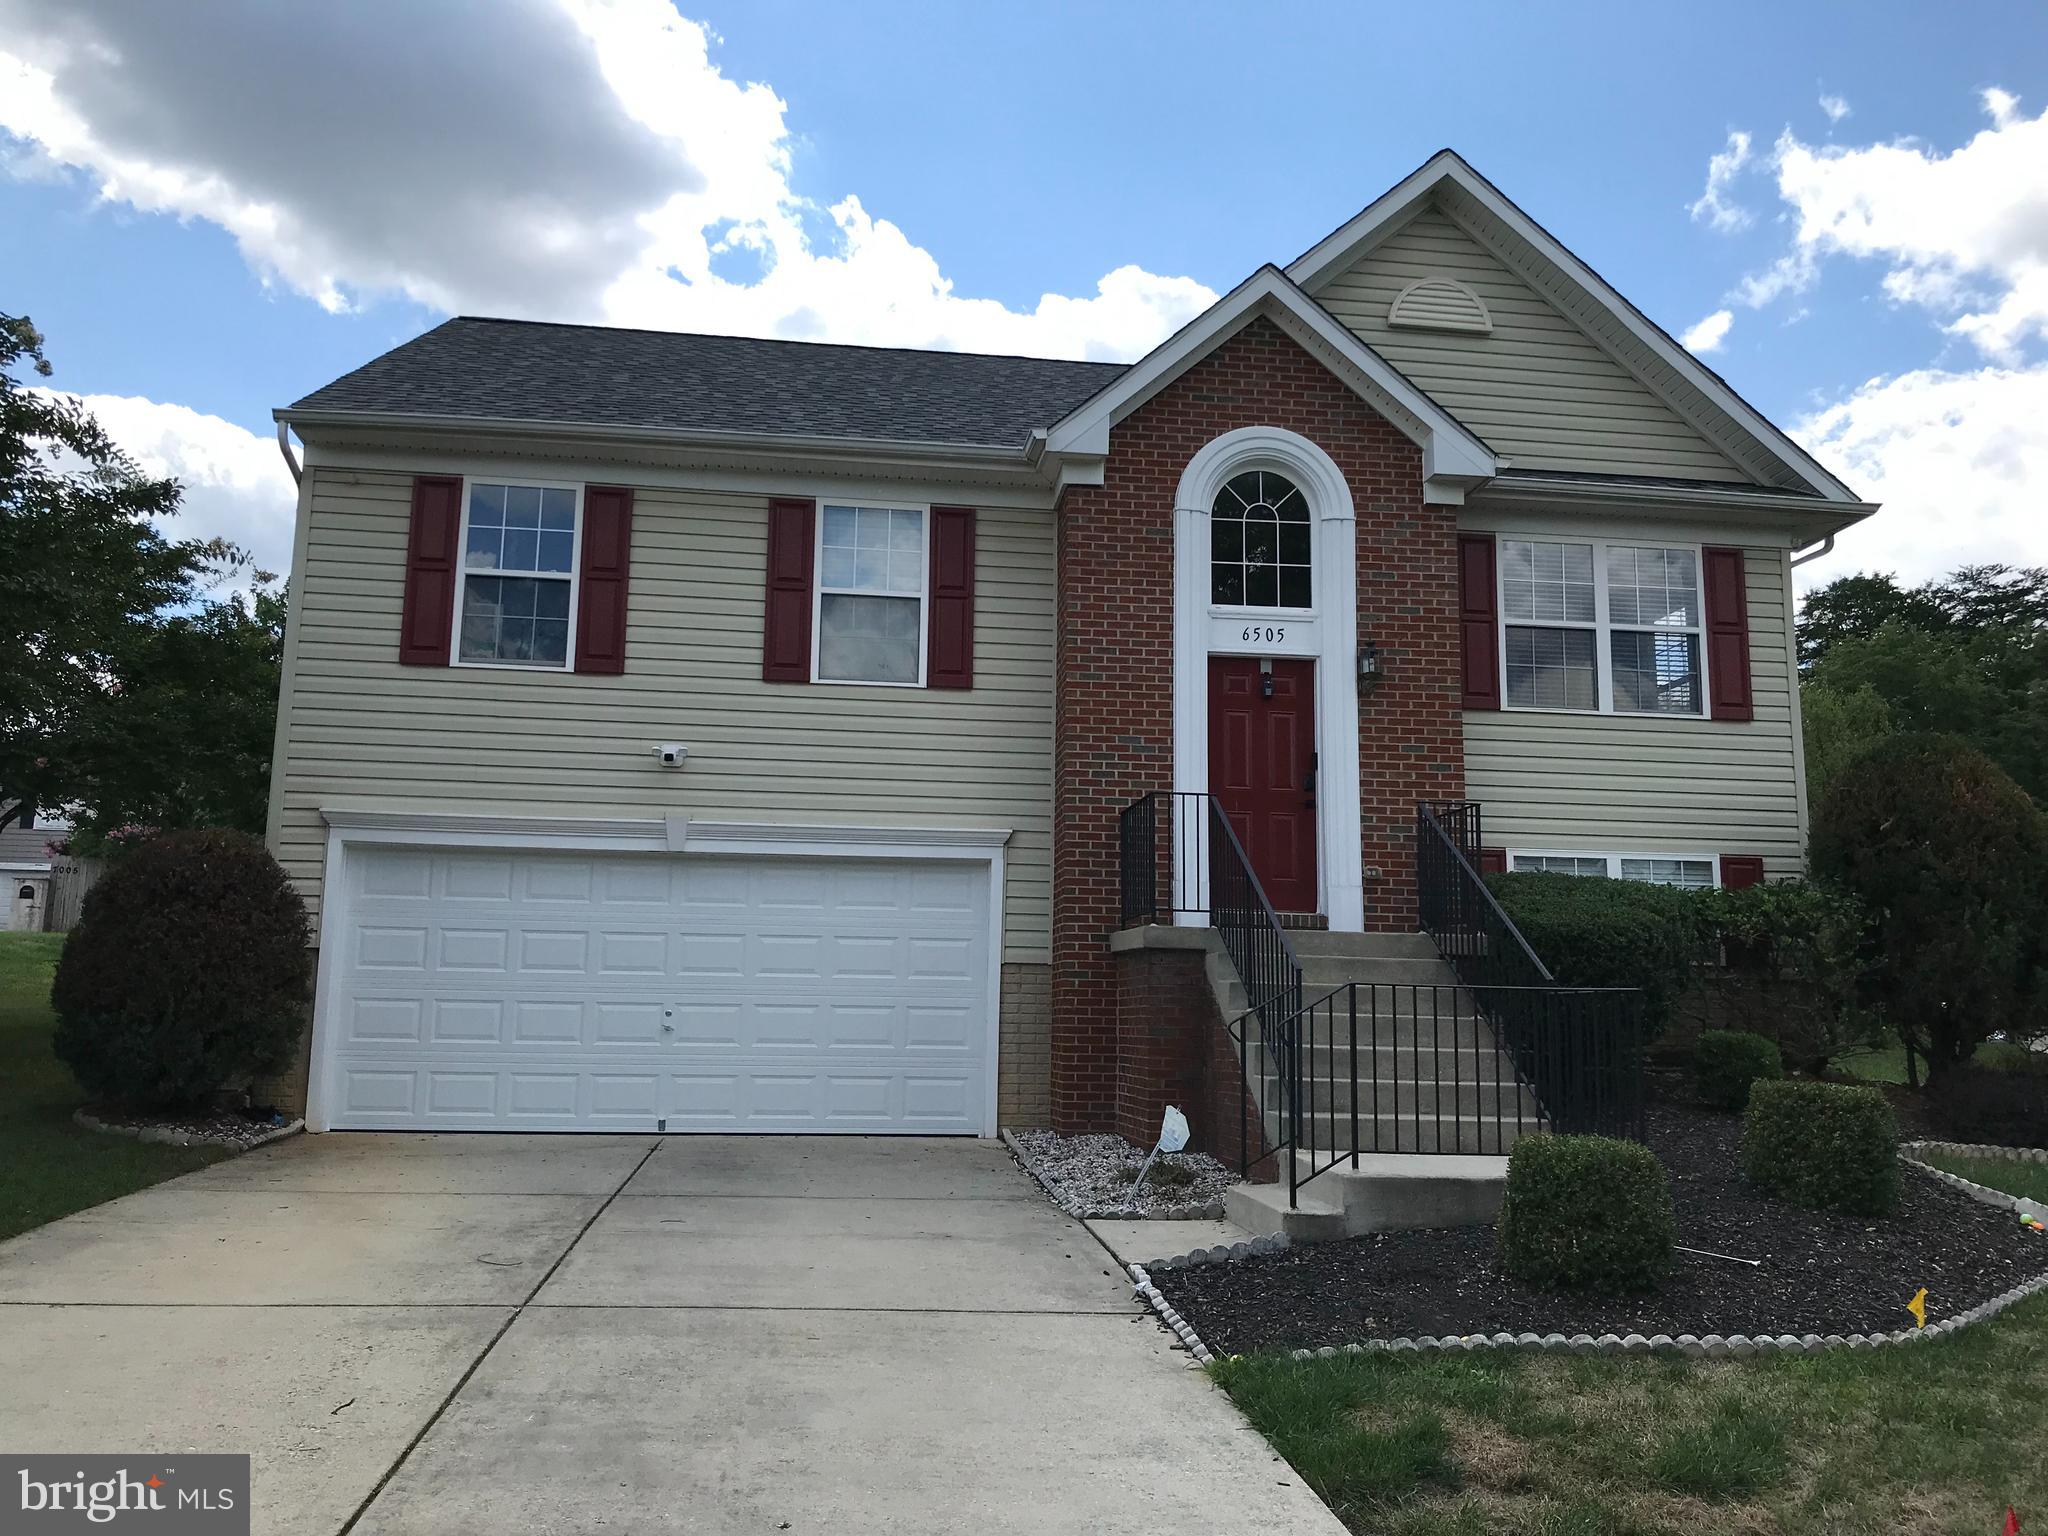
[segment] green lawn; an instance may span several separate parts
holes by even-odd
[[[1711,1532],[1995,1536],[2011,1503],[2027,1529],[2048,1531],[2048,1296],[2038,1297],[1954,1338],[1904,1349],[1722,1363],[1670,1358],[1559,1357],[1514,1351],[1434,1356],[1353,1356],[1298,1362],[1272,1355],[1221,1360],[1210,1369],[1250,1419],[1354,1531],[1407,1536],[1692,1536]],[[2035,1190],[2041,1167],[1983,1162],[1964,1174],[2019,1194]]]
[[[1923,1154],[1921,1160],[1978,1184],[2048,1203],[2048,1164],[2014,1162],[2002,1159],[1975,1158],[1941,1154]]]
[[[59,935],[0,933],[0,1239],[218,1160],[219,1149],[166,1147],[86,1130],[69,1118],[84,1097],[69,1073],[52,1054],[50,1040],[55,1021],[48,1004],[50,981],[64,939]]]
[[[1882,1047],[1842,1057],[1835,1064],[1838,1071],[1847,1076],[1874,1083],[1903,1086],[1908,1082],[1904,1047],[1895,1041]],[[1977,1049],[1974,1058],[1978,1063],[1995,1068],[2016,1067],[2026,1063],[2030,1056],[2024,1047],[2000,1041],[1987,1041]],[[1921,1069],[1924,1078],[1926,1065],[1923,1059]]]

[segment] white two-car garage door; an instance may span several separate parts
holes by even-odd
[[[332,1128],[974,1133],[986,1130],[991,1096],[990,871],[987,863],[787,857],[539,853],[359,845],[344,860],[338,929],[323,960],[320,1042],[321,1115]]]

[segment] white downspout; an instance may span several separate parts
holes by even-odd
[[[276,425],[276,435],[280,451],[287,465],[295,484],[301,483],[303,478],[302,466],[292,451],[289,439],[289,424],[281,420]]]

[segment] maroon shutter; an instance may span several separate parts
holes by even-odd
[[[763,680],[771,682],[808,682],[811,676],[812,603],[816,505],[811,500],[775,499],[769,503],[763,666]]]
[[[1459,567],[1459,598],[1462,659],[1461,707],[1494,710],[1501,708],[1495,542],[1491,534],[1459,534],[1458,539]]]
[[[1736,890],[1748,888],[1764,882],[1764,864],[1761,856],[1722,854],[1720,858],[1721,884],[1724,889]]]
[[[632,490],[623,487],[587,486],[584,493],[582,542],[579,581],[575,668],[578,673],[621,674],[624,669],[632,509]]]
[[[414,478],[401,629],[399,659],[402,664],[438,666],[449,665],[457,579],[462,483],[460,477],[418,476]]]
[[[1494,847],[1482,847],[1478,852],[1478,867],[1481,875],[1507,873],[1507,854],[1505,849]]]
[[[931,570],[929,586],[926,685],[933,688],[971,689],[973,685],[973,644],[975,565],[975,512],[971,508],[933,507],[930,547]]]
[[[1746,598],[1746,582],[1743,551],[1736,548],[1708,547],[1702,551],[1705,593],[1707,660],[1711,686],[1711,719],[1748,722],[1754,718]]]

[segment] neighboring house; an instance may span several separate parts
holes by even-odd
[[[46,850],[48,842],[68,830],[68,822],[53,822],[30,813],[0,829],[0,931],[42,931],[48,904],[52,862]]]
[[[990,1132],[1000,1123],[1103,1129],[1143,1056],[1118,1034],[1119,813],[1147,792],[1216,793],[1276,907],[1337,931],[1414,930],[1417,802],[1479,801],[1488,864],[1712,885],[1799,873],[1807,823],[1793,659],[1793,557],[1873,511],[1454,154],[1443,152],[1287,268],[1266,267],[1130,367],[457,318],[276,413],[305,443],[269,840],[314,906],[320,944],[308,1118],[315,1127]]]

